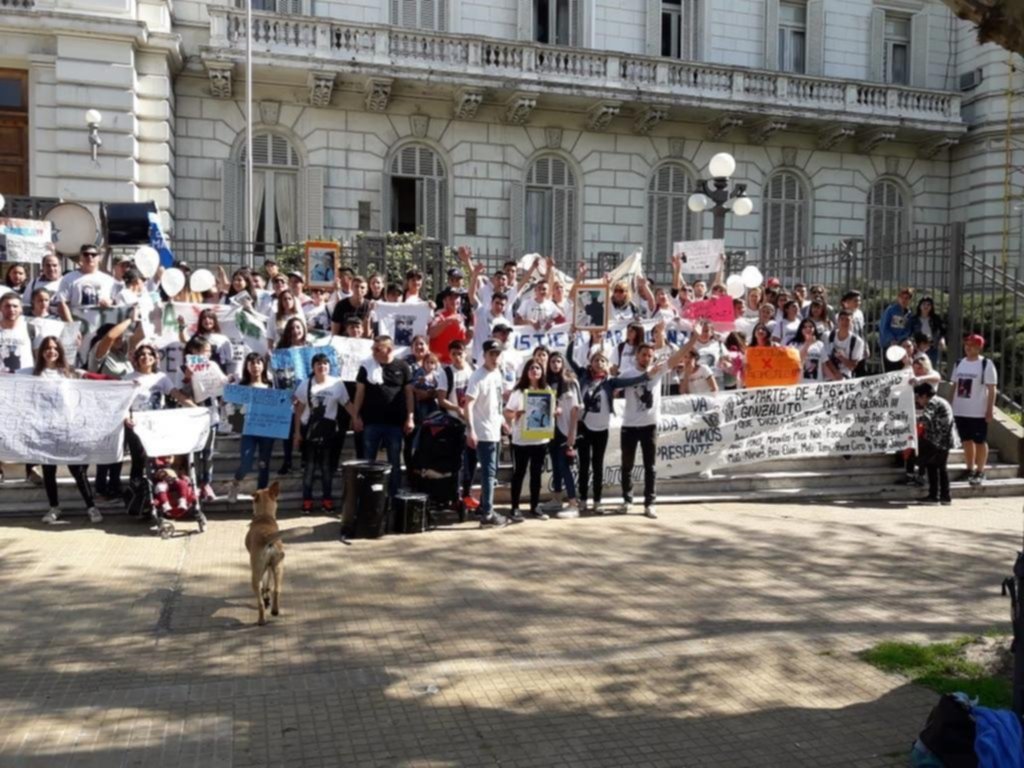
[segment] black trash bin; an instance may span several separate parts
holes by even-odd
[[[426,531],[428,522],[428,506],[429,498],[426,494],[418,493],[402,493],[396,495],[393,505],[392,524],[392,532],[403,534],[421,533]]]
[[[389,532],[389,520],[388,487],[391,470],[391,465],[383,462],[363,462],[360,466],[354,467],[353,484],[345,490],[353,495],[354,513],[350,521],[343,516],[341,532],[345,538],[378,538]]]
[[[359,469],[370,464],[370,462],[360,459],[344,461],[341,466],[342,478],[342,500],[341,513],[342,529],[346,530],[346,525],[354,527],[356,515],[356,499],[358,495],[356,488],[356,477]]]

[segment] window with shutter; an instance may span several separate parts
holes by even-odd
[[[316,203],[314,198],[318,199],[320,208],[319,219],[314,216],[313,221],[319,221],[321,227],[314,235],[322,235],[322,168],[309,182],[309,174],[302,173],[300,179],[300,156],[296,149],[286,137],[275,134],[261,133],[253,135],[253,158],[254,174],[253,183],[255,231],[246,234],[242,221],[245,212],[239,213],[236,228],[242,239],[255,241],[257,252],[263,252],[264,245],[270,246],[269,250],[289,244],[295,240],[306,236],[309,223],[309,206]],[[246,149],[244,143],[239,153],[239,184],[238,209],[244,212],[245,169]],[[313,197],[310,196],[309,184],[313,185]],[[316,191],[319,178],[319,197]]]
[[[648,229],[646,255],[650,274],[660,274],[670,262],[674,242],[699,239],[699,218],[686,207],[687,199],[696,189],[695,182],[685,168],[677,163],[667,163],[657,167],[649,182],[647,202],[648,206]]]
[[[407,28],[437,31],[448,31],[448,0],[391,0],[391,18],[394,25]]]
[[[784,263],[793,265],[805,249],[809,238],[809,205],[807,192],[800,178],[793,173],[781,172],[771,177],[765,187],[762,221],[762,239],[765,262],[771,265]]]
[[[573,171],[563,159],[553,156],[542,156],[531,165],[527,175],[525,195],[525,251],[551,255],[560,261],[573,260],[577,257],[576,244],[577,218],[576,214],[577,200],[576,180]]]
[[[685,60],[695,60],[699,59],[700,21],[699,0],[661,0],[660,51],[662,56]]]
[[[580,44],[581,34],[580,0],[531,0],[533,4],[533,39],[541,43],[566,46],[575,46]]]
[[[391,231],[402,232],[417,232],[427,237],[435,238],[443,242],[447,242],[447,180],[444,166],[437,154],[431,148],[413,143],[402,148],[393,158],[390,166],[391,208],[390,213]]]

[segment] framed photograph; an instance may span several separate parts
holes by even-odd
[[[573,288],[573,308],[575,323],[577,330],[590,331],[606,331],[609,323],[609,286],[604,283],[580,283]]]
[[[555,432],[555,393],[551,390],[527,390],[524,394],[524,407],[523,424],[521,432],[523,437],[527,439],[553,439]]]
[[[316,287],[333,290],[335,278],[338,269],[340,256],[340,244],[332,241],[307,241],[305,245],[306,289]]]

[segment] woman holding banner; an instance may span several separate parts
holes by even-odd
[[[221,331],[216,310],[212,308],[206,308],[200,311],[196,325],[196,331],[192,338],[202,337],[209,343],[212,351],[211,360],[218,365],[223,373],[228,376],[234,375],[233,348],[231,342]],[[190,340],[185,338],[185,317],[178,316],[179,338],[184,345]]]
[[[32,372],[37,377],[49,379],[75,378],[75,374],[68,365],[62,345],[57,337],[47,336],[42,341],[36,353],[35,362]],[[61,514],[56,477],[57,466],[53,465],[42,465],[43,484],[50,508],[41,521],[51,525],[57,522]],[[68,470],[74,479],[82,499],[86,506],[89,519],[94,523],[102,522],[102,515],[96,507],[93,495],[88,482],[86,465],[69,465]]]
[[[285,349],[308,346],[306,327],[303,321],[295,316],[286,321],[275,349]],[[295,373],[291,368],[274,372],[273,380],[275,388],[291,390],[296,386]],[[293,446],[295,439],[294,428],[290,433],[288,439],[284,441],[283,454],[283,462],[278,472],[281,475],[286,475],[291,471],[293,455]]]
[[[269,484],[270,461],[272,453],[274,438],[243,434],[240,443],[240,463],[229,486],[228,501],[233,504],[237,501],[238,492],[240,484],[251,470],[255,459],[258,473],[257,490],[267,488]],[[240,385],[261,389],[268,389],[272,387],[265,360],[261,354],[253,352],[248,354],[244,361]]]

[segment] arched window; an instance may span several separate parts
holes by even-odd
[[[297,210],[298,194],[299,156],[295,149],[285,137],[273,134],[259,134],[253,136],[253,211],[255,230],[250,236],[254,242],[277,246],[293,243],[299,239]],[[245,174],[246,150],[244,144],[240,154],[243,182]]]
[[[391,203],[390,212],[390,230],[397,232],[417,232],[427,237],[435,238],[443,242],[447,242],[447,179],[444,165],[435,150],[423,145],[414,144],[403,147],[392,159],[389,171]]]
[[[769,264],[776,263],[781,259],[791,260],[803,253],[807,246],[809,238],[809,208],[807,192],[802,181],[796,174],[789,172],[780,172],[771,177],[765,187],[762,223],[762,240],[765,262]]]
[[[558,260],[567,263],[576,258],[576,234],[577,220],[576,209],[577,191],[575,175],[565,160],[555,156],[544,156],[536,159],[527,172],[525,195],[525,251],[554,256]]]
[[[670,261],[673,243],[678,241],[699,239],[699,219],[687,207],[688,196],[695,191],[695,182],[685,168],[677,163],[667,163],[658,167],[650,180],[648,192],[648,234],[647,247],[648,265],[654,274],[665,270]]]
[[[875,182],[869,191],[867,199],[866,230],[866,244],[869,248],[873,247],[890,246],[904,238],[907,230],[906,200],[901,186],[893,180],[882,179]]]

